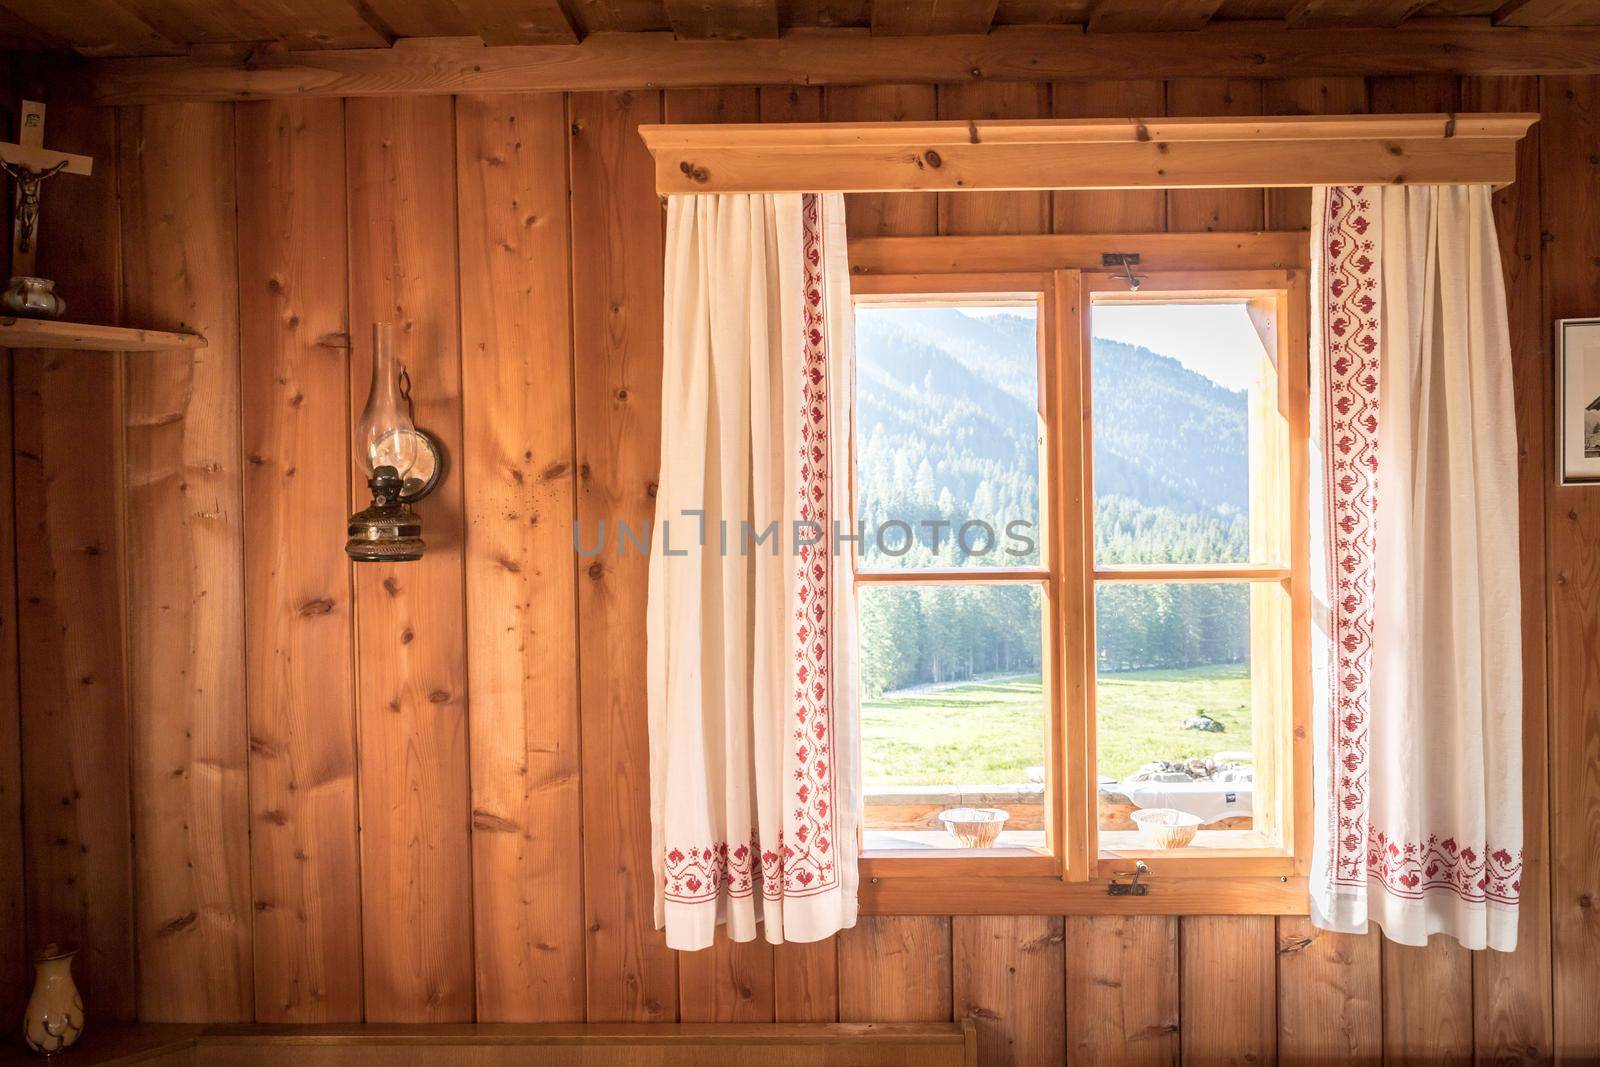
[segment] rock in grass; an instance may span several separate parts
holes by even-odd
[[[1193,717],[1184,720],[1183,726],[1187,729],[1209,732],[1225,732],[1226,728],[1225,724],[1211,717],[1205,711],[1200,711]]]

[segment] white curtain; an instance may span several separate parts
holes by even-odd
[[[1420,945],[1438,931],[1471,948],[1514,949],[1522,872],[1520,616],[1517,515],[1517,457],[1506,302],[1489,189],[1484,186],[1319,188],[1313,204],[1312,480],[1314,682],[1317,744],[1313,920],[1326,929],[1361,932],[1374,920],[1395,941]]]
[[[834,524],[848,532],[853,333],[841,195],[680,195],[669,199],[666,253],[663,424],[648,604],[650,767],[657,923],[674,949],[708,948],[720,922],[735,941],[753,940],[760,923],[769,942],[819,940],[854,924],[856,918],[858,737],[854,661],[854,589],[848,549]]]

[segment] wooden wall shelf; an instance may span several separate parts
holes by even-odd
[[[61,350],[148,351],[206,347],[207,341],[203,336],[196,334],[0,316],[0,347]]]
[[[1382,184],[1508,184],[1516,178],[1516,145],[1539,116],[1532,113],[1412,114],[1408,115],[1290,116],[683,125],[641,125],[638,130],[655,157],[657,190],[661,194],[1180,188],[1241,188]]]

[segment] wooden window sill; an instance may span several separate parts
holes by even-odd
[[[1108,880],[1097,878],[1084,882],[1070,882],[1059,876],[981,875],[924,871],[913,877],[868,874],[868,864],[863,861],[859,903],[863,915],[1117,915],[1140,914],[1189,915],[1308,915],[1309,902],[1306,878],[1298,875],[1200,876],[1174,876],[1155,871],[1141,881],[1150,887],[1144,895],[1107,895]]]

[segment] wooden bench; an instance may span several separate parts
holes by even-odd
[[[520,1024],[256,1026],[96,1025],[92,1021],[82,1039],[61,1061],[73,1065],[167,1067],[391,1067],[410,1064],[449,1067],[698,1067],[710,1063],[732,1067],[976,1067],[976,1034],[970,1019],[959,1023],[736,1024],[623,1025],[619,1024]],[[45,1062],[14,1046],[0,1053],[0,1064]]]

